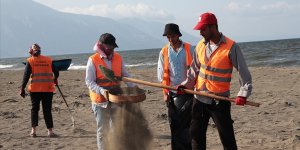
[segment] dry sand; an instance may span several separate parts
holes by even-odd
[[[18,85],[19,87],[22,79],[23,71],[2,71],[0,73],[1,90],[0,95],[0,149],[75,149],[79,150],[86,149],[96,149],[96,123],[92,111],[87,88],[84,81],[85,71],[66,71],[60,73],[59,85],[69,104],[74,111],[75,123],[75,129],[72,129],[72,123],[69,113],[58,92],[54,95],[53,104],[54,132],[60,136],[56,138],[48,138],[42,113],[40,110],[40,120],[37,132],[37,138],[33,138],[29,137],[30,129],[30,115],[31,103],[28,96],[24,99],[19,96]],[[300,68],[295,67],[285,68],[273,68],[258,67],[250,68],[253,78],[253,83],[254,87],[252,95],[249,100],[261,103],[260,108],[248,106],[243,107],[233,105],[232,110],[232,114],[238,147],[243,150],[279,150],[286,149],[293,150],[300,149],[300,80]],[[152,136],[150,145],[150,149],[157,150],[170,150],[170,132],[166,112],[166,108],[162,100],[161,89],[140,85],[139,87],[147,90],[147,99],[136,106],[142,110],[143,115],[138,116],[143,118],[147,121],[144,127],[148,126]],[[207,137],[207,149],[214,149],[218,150],[222,148],[217,131],[212,122],[208,128]],[[133,77],[139,79],[156,82],[156,67],[143,70],[129,70]],[[132,130],[127,140],[134,140],[144,135],[138,130]],[[238,79],[236,73],[232,85],[232,96],[236,95],[238,88]],[[139,109],[134,113],[141,113]],[[133,123],[141,123],[141,121],[137,121]]]

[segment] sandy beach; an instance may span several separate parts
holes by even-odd
[[[75,120],[75,129],[72,128],[72,122],[67,108],[58,92],[54,95],[52,111],[54,122],[54,132],[59,136],[55,138],[47,138],[47,133],[41,109],[39,114],[40,118],[36,138],[29,137],[30,129],[30,114],[31,104],[29,96],[24,99],[19,96],[19,89],[24,71],[6,71],[0,70],[1,83],[0,102],[0,149],[73,149],[77,150],[88,149],[96,149],[96,124],[92,110],[87,88],[84,81],[86,71],[82,70],[77,71],[73,70],[60,72],[59,85],[69,104],[73,112]],[[234,121],[234,127],[238,148],[244,150],[295,150],[300,149],[300,67],[283,67],[279,68],[265,67],[250,67],[253,80],[253,92],[249,100],[256,102],[261,103],[261,107],[243,106],[245,107],[232,105],[232,117]],[[162,100],[162,94],[161,89],[147,86],[139,85],[139,87],[147,91],[146,100],[135,105],[141,109],[152,135],[151,141],[149,149],[158,150],[170,150],[170,133],[165,104]],[[222,148],[218,133],[213,123],[210,123],[207,134],[207,149],[212,150],[218,150]],[[156,75],[156,67],[142,70],[128,69],[133,78],[140,79],[153,82],[157,82]],[[238,77],[235,71],[232,86],[232,98],[238,93]],[[131,134],[139,137],[139,132]],[[128,139],[133,138],[128,135]]]

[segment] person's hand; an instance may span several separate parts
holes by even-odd
[[[58,80],[56,79],[54,79],[54,84],[57,85],[58,85]]]
[[[107,101],[108,99],[109,101],[109,91],[105,89],[103,89],[104,93],[103,91],[104,95],[103,95]]]
[[[20,95],[21,97],[25,98],[26,94],[25,89],[21,88]]]
[[[181,95],[181,94],[185,94],[184,88],[185,90],[186,88],[186,87],[182,85],[177,85],[176,88],[177,92],[175,93]]]
[[[246,97],[244,97],[238,96],[235,100],[236,105],[243,105],[241,106],[245,105],[247,100]]]
[[[170,96],[167,94],[163,94],[163,98],[164,102],[169,102],[170,100]]]

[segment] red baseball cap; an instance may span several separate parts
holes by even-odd
[[[217,24],[217,19],[213,13],[206,12],[206,13],[201,14],[199,17],[199,19],[197,25],[192,29],[197,30],[201,30],[201,29],[203,30],[206,25],[215,24]]]

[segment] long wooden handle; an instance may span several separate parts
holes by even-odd
[[[72,122],[72,127],[75,128],[75,121],[72,113],[66,100],[61,90],[60,89],[59,85],[56,84],[57,89],[58,89],[60,94],[64,101],[68,109]]]
[[[176,87],[164,85],[157,83],[150,82],[136,79],[126,77],[122,77],[122,80],[126,82],[132,82],[134,83],[146,85],[156,87],[163,88],[171,90],[175,90],[176,92]],[[235,102],[235,100],[234,98],[230,98],[216,95],[215,94],[211,94],[206,92],[195,91],[187,89],[184,89],[184,92],[190,94],[195,94],[212,98],[214,98],[219,100],[223,100],[231,102]],[[260,104],[258,103],[247,101],[246,104],[247,105],[258,107],[259,107]]]

